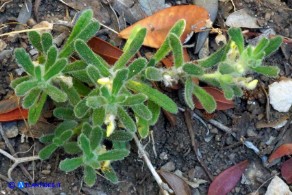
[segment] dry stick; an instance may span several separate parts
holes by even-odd
[[[154,178],[162,190],[162,191],[164,195],[168,195],[169,193],[173,193],[173,190],[169,188],[169,186],[165,183],[163,182],[161,178],[156,171],[147,155],[144,149],[136,135],[134,133],[134,140],[138,148],[139,152],[139,153],[142,157],[148,167],[148,168],[152,174]]]
[[[197,143],[195,139],[195,135],[194,130],[192,124],[192,118],[190,109],[186,108],[185,112],[184,113],[185,120],[187,127],[191,140],[192,147],[194,151],[199,162],[204,169],[208,176],[211,181],[213,181],[213,176],[208,169],[206,165],[198,153],[198,148]]]
[[[264,93],[266,97],[267,102],[266,103],[266,119],[269,124],[270,122],[270,103],[269,94],[268,96],[267,92],[264,87],[263,83],[261,83],[260,86]]]
[[[17,158],[17,155],[15,155],[15,151],[14,149],[10,143],[4,132],[2,127],[2,123],[0,123],[0,132],[2,136],[3,140],[4,138],[5,143],[9,150],[11,154],[16,156]],[[26,169],[21,163],[20,165],[19,165],[24,175],[28,178],[29,178],[30,181],[33,182],[33,179]],[[8,155],[7,157],[9,158]],[[14,156],[13,158],[15,158]]]

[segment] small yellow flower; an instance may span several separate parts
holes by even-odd
[[[112,83],[113,83],[111,79],[108,77],[104,77],[97,80],[97,82],[98,84],[106,86],[110,91],[112,88]]]
[[[252,90],[256,88],[258,81],[257,79],[254,80],[246,84],[246,88],[250,90]]]
[[[116,125],[115,120],[115,116],[111,114],[107,116],[105,120],[105,124],[107,125],[106,134],[107,138],[108,137],[112,134],[115,129]]]

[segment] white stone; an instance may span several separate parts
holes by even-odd
[[[273,107],[276,110],[280,112],[288,112],[292,104],[292,80],[290,79],[286,79],[288,80],[283,80],[279,82],[274,82],[273,84],[269,85],[269,93],[270,103]]]
[[[292,193],[289,189],[289,186],[281,179],[277,176],[276,175],[269,185],[265,194],[266,195],[292,195]]]

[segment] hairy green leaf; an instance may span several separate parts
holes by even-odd
[[[61,120],[71,120],[75,119],[74,113],[72,109],[73,108],[63,107],[58,107],[54,109],[53,114],[56,117]]]
[[[15,50],[15,54],[16,62],[23,67],[24,70],[30,75],[34,76],[34,65],[30,57],[26,52],[25,49],[21,48],[16,48]]]
[[[266,55],[267,56],[268,56],[277,50],[281,45],[282,44],[283,38],[279,36],[277,36],[275,37],[271,39],[270,38],[269,44],[265,49],[264,51]]]
[[[68,74],[72,77],[81,81],[81,82],[91,84],[96,82],[92,82],[92,81],[88,74],[86,69],[83,70],[72,71],[68,73],[66,74]]]
[[[63,134],[62,133],[68,130],[71,130],[76,127],[78,123],[76,121],[72,120],[68,120],[64,121],[57,126],[55,130],[55,137],[59,137]]]
[[[131,141],[133,138],[133,134],[127,131],[120,130],[116,130],[118,131],[114,131],[109,137],[106,138],[112,141],[119,141],[124,142]]]
[[[254,49],[253,53],[255,54],[253,55],[256,55],[264,51],[265,49],[269,44],[269,40],[267,38],[263,37],[258,43]]]
[[[42,143],[46,144],[51,143],[55,135],[53,134],[48,134],[46,135],[45,135],[39,138],[39,141]]]
[[[107,63],[99,56],[92,51],[87,45],[87,43],[79,39],[75,41],[75,48],[80,57],[88,64],[90,64],[94,65],[98,69],[100,74],[105,77],[109,76],[110,74]]]
[[[87,67],[87,63],[82,60],[77,60],[69,64],[67,64],[65,68],[62,72],[65,73],[69,73],[74,71],[81,70],[85,69]]]
[[[159,105],[158,105],[152,101],[148,101],[148,109],[150,110],[152,114],[152,118],[148,121],[149,125],[155,125],[157,122],[159,118],[160,114],[160,109]]]
[[[96,177],[96,173],[94,169],[93,168],[89,166],[85,166],[84,169],[84,182],[90,187],[91,187],[95,184],[97,176]]]
[[[276,66],[261,66],[253,68],[250,67],[252,70],[256,72],[267,76],[274,77],[278,76],[278,75],[280,71],[280,69]]]
[[[140,137],[144,139],[145,138],[149,135],[149,125],[148,121],[142,118],[140,118],[138,117],[137,125],[138,127],[138,132],[140,136]]]
[[[225,98],[229,100],[233,99],[234,95],[234,92],[232,87],[224,83],[220,83],[222,89],[224,93]]]
[[[128,96],[122,103],[119,104],[125,106],[130,106],[140,104],[146,101],[147,100],[147,96],[143,94],[139,93],[140,94],[136,94]]]
[[[194,94],[198,99],[204,108],[208,113],[211,113],[215,111],[216,107],[216,103],[213,97],[202,88],[197,85],[194,85],[194,90],[193,92]]]
[[[118,183],[118,178],[115,172],[111,166],[107,167],[106,169],[102,170],[103,173],[105,178],[111,182],[115,184]]]
[[[30,107],[28,115],[28,123],[31,125],[35,125],[38,120],[41,114],[42,109],[45,103],[47,98],[47,94],[43,93],[40,96],[39,100],[34,104]]]
[[[61,81],[60,84],[61,89],[66,93],[69,101],[72,106],[75,106],[81,99],[77,91],[74,86],[68,86],[65,82]]]
[[[78,142],[73,141],[75,142],[67,142],[63,145],[64,151],[68,154],[77,154],[82,152],[77,143]]]
[[[52,65],[54,65],[57,59],[58,53],[58,49],[57,51],[56,45],[55,47],[54,45],[50,47],[47,52],[47,57],[45,65],[45,71],[49,70],[49,67],[50,69]]]
[[[44,54],[45,52],[46,54],[49,49],[53,44],[53,38],[51,34],[49,33],[43,33],[41,36],[41,41]]]
[[[40,66],[36,66],[34,71],[36,72],[34,73],[37,80],[40,81],[42,80],[42,71]]]
[[[178,68],[182,66],[184,62],[182,46],[181,42],[178,36],[177,37],[174,33],[170,33],[169,36],[169,40],[171,49],[173,53],[174,59],[174,65],[177,69]]]
[[[121,107],[118,107],[118,112],[117,114],[120,121],[122,123],[126,130],[130,131],[131,132],[135,132],[136,130],[136,126],[134,122],[127,112]]]
[[[41,160],[45,160],[49,158],[50,158],[50,157],[53,153],[58,147],[58,146],[54,144],[50,144],[46,146],[41,150],[40,150],[39,154],[38,154]]]
[[[24,98],[22,103],[22,107],[27,109],[31,107],[32,105],[36,103],[40,95],[41,91],[40,89],[34,89],[30,91]]]
[[[148,80],[156,81],[160,81],[163,80],[162,71],[160,69],[153,67],[147,67],[145,71],[145,75]]]
[[[76,157],[74,158],[66,158],[66,159],[61,161],[59,165],[60,170],[67,172],[68,172],[72,171],[76,169],[82,165],[83,161],[82,157]]]
[[[228,31],[228,33],[232,41],[234,41],[237,46],[238,49],[240,54],[243,52],[244,48],[244,39],[240,28],[230,28]]]
[[[143,104],[138,104],[136,105],[132,105],[131,107],[135,114],[144,119],[148,121],[149,120],[152,118],[152,114],[150,110],[149,111],[148,107]]]
[[[187,73],[191,75],[198,76],[202,76],[204,73],[203,69],[200,67],[192,63],[187,63],[183,65],[183,70]]]
[[[40,81],[32,80],[26,80],[28,81],[24,81],[16,86],[15,90],[15,94],[18,96],[23,96],[31,90],[35,88],[36,88],[36,87],[39,82]]]
[[[90,96],[92,97],[88,97],[86,103],[87,106],[94,109],[101,107],[107,104],[108,102],[106,98],[102,96]]]
[[[113,80],[112,91],[112,95],[114,95],[114,96],[118,94],[124,83],[127,79],[128,74],[128,70],[126,69],[121,69],[117,71]]]
[[[103,129],[102,131],[101,127],[97,126],[93,128],[91,129],[93,130],[91,130],[89,138],[90,142],[90,146],[92,151],[96,149],[97,149],[97,147],[101,144],[103,136]]]
[[[35,31],[30,31],[32,32],[28,32],[28,37],[30,42],[33,46],[34,47],[40,52],[44,52],[43,51],[41,43],[41,37],[39,33]]]
[[[73,77],[73,85],[76,90],[78,93],[79,94],[82,96],[86,96],[90,93],[91,89],[91,88],[88,87],[88,86],[77,79],[74,79]]]
[[[185,83],[184,98],[186,103],[190,109],[191,107],[192,111],[195,107],[193,100],[193,96],[194,84],[191,77],[187,78],[187,79]]]
[[[43,89],[45,93],[47,93],[50,97],[51,98],[56,102],[65,102],[67,99],[67,94],[63,92],[63,91],[56,87],[50,84],[48,84],[45,89]]]
[[[235,66],[230,65],[232,64],[224,63],[220,63],[219,68],[219,72],[222,74],[230,74],[236,71],[234,67]]]
[[[123,50],[124,52],[116,62],[114,65],[114,70],[117,70],[122,68],[126,66],[127,62],[138,52],[143,43],[144,39],[146,35],[146,28],[142,28],[136,31],[134,30],[132,34],[130,36]]]
[[[48,80],[60,73],[65,67],[67,63],[67,59],[63,58],[59,59],[58,59],[55,64],[52,65],[46,72],[44,76],[44,80]]]
[[[129,155],[129,150],[123,149],[114,149],[110,150],[106,151],[108,152],[103,153],[98,156],[98,161],[102,161],[111,160],[111,161],[122,160],[127,156]]]
[[[86,99],[87,98],[83,99],[80,101],[79,102],[79,103],[75,105],[74,110],[75,116],[78,118],[82,118],[88,113],[89,109],[89,108],[86,104]]]
[[[86,69],[87,74],[90,79],[91,79],[92,83],[97,84],[97,80],[102,77],[100,75],[100,74],[98,70],[95,66],[91,65],[89,65]]]
[[[232,86],[233,91],[235,96],[240,97],[244,94],[243,93],[242,89],[238,86],[234,85],[235,86]]]
[[[68,141],[72,136],[73,135],[73,131],[71,130],[67,130],[65,131],[60,135],[60,139],[61,141],[60,145],[62,145]]]
[[[167,96],[156,90],[143,83],[138,82],[134,81],[130,80],[132,81],[128,81],[127,86],[130,89],[136,92],[139,92],[145,94],[151,100],[160,106],[167,111],[173,113],[177,113],[178,111],[178,109],[176,103],[171,99]]]
[[[78,140],[79,145],[82,150],[84,154],[84,155],[88,157],[92,155],[92,151],[90,147],[90,143],[88,138],[83,133],[79,135]]]
[[[27,75],[27,76],[20,77],[15,79],[11,81],[10,86],[11,88],[15,89],[17,85],[19,85],[21,83],[30,79],[30,76]]]
[[[103,123],[105,119],[105,109],[103,107],[99,107],[101,108],[94,109],[92,115],[92,121],[94,126],[98,126],[97,125],[101,126]]]
[[[133,78],[133,77],[137,75],[141,72],[143,71],[146,66],[147,60],[144,58],[139,58],[137,59],[128,66],[129,73],[128,74],[128,78],[127,78],[128,80]]]
[[[91,125],[87,122],[84,122],[82,126],[82,133],[87,136],[88,139],[90,136],[90,132],[91,134],[92,129]]]

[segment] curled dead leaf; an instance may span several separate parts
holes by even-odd
[[[284,179],[285,179],[288,184],[292,184],[292,158],[288,159],[290,160],[285,161],[282,165],[281,170],[281,174]]]
[[[291,155],[292,153],[292,143],[288,144],[284,144],[282,145],[273,152],[269,158],[269,162],[271,162],[276,159],[279,158],[280,158],[286,155]]]
[[[199,32],[208,26],[210,22],[209,15],[207,10],[201,7],[193,5],[183,5],[179,6],[173,6],[159,11],[152,15],[144,19],[139,21],[131,26],[121,31],[119,34],[120,38],[128,39],[133,29],[137,26],[145,27],[147,30],[147,34],[143,44],[150,47],[157,48],[161,46],[165,39],[168,33],[171,28],[178,20],[182,19],[186,19],[186,28],[182,36],[181,35],[181,40],[184,41],[190,33],[195,32]]]
[[[244,171],[248,165],[248,161],[246,160],[245,160],[225,170],[216,177],[209,187],[208,194],[209,195],[224,195],[229,193],[236,185],[240,179]]]
[[[234,102],[230,100],[228,100],[224,97],[224,93],[220,90],[216,88],[212,87],[203,87],[209,94],[213,96],[217,104],[216,110],[226,110],[232,108],[234,108]],[[198,100],[198,99],[194,97],[193,100],[194,98],[195,107],[199,109],[204,109],[202,105]]]
[[[5,122],[19,120],[23,120],[28,118],[28,110],[21,108],[17,108],[11,111],[6,113],[0,114],[0,122]]]

